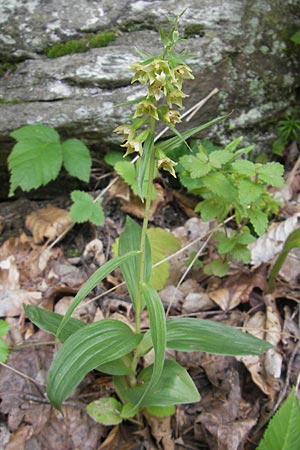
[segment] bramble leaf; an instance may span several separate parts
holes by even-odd
[[[264,186],[261,184],[259,184],[247,179],[244,179],[239,182],[238,189],[238,193],[241,204],[248,205],[254,202],[261,196],[264,191]]]
[[[91,165],[91,159],[89,150],[83,142],[77,139],[69,139],[62,143],[63,160],[63,164],[67,171],[73,176],[83,181],[88,182],[90,177]]]
[[[251,223],[253,226],[256,233],[260,236],[265,232],[268,224],[268,219],[267,215],[263,212],[257,209],[253,209],[253,210],[250,209],[246,211]]]
[[[217,217],[220,221],[225,218],[231,205],[225,203],[223,199],[217,196],[213,196],[210,198],[206,199],[202,202],[198,203],[195,209],[196,212],[200,212],[202,221],[209,221]]]
[[[86,221],[90,221],[96,225],[102,225],[104,222],[104,213],[102,208],[100,202],[94,202],[92,198],[88,193],[81,191],[74,191],[71,193],[71,197],[74,202],[70,209],[70,213],[71,219],[75,222],[81,223]]]
[[[224,150],[216,150],[209,154],[209,162],[211,165],[212,166],[217,169],[220,168],[227,163],[233,158],[232,154]]]
[[[248,176],[246,177],[251,177],[255,176],[255,166],[253,162],[244,159],[240,159],[235,161],[231,165],[235,172],[241,175]]]
[[[233,184],[223,173],[219,172],[213,172],[203,177],[203,182],[206,187],[212,191],[212,192],[228,202],[235,201],[237,194],[236,190]]]
[[[191,179],[192,178],[200,178],[208,173],[211,169],[211,168],[207,162],[208,160],[207,156],[202,153],[198,153],[195,155],[186,155],[180,158],[180,163],[184,168],[186,170],[190,172]]]

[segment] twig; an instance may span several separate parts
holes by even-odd
[[[20,376],[34,383],[35,384],[45,387],[46,387],[46,385],[42,383],[37,381],[31,377],[4,363],[1,363],[2,366],[10,370]]]

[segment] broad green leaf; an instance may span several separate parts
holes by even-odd
[[[48,376],[47,393],[49,399],[53,406],[60,410],[62,402],[67,398],[88,372],[96,368],[101,365],[122,357],[134,349],[140,341],[143,336],[133,333],[129,326],[122,322],[111,319],[107,319],[87,325],[70,336],[58,351],[51,365]]]
[[[103,209],[100,202],[94,202],[92,197],[87,193],[82,191],[76,190],[71,193],[71,197],[74,203],[72,205],[70,209],[70,214],[72,221],[80,223],[89,221],[96,225],[103,225],[104,221],[104,214]]]
[[[10,184],[10,189],[9,196],[12,196],[19,185],[23,191],[28,191],[46,184],[57,177],[61,168],[62,162],[62,152],[60,143],[46,142],[33,137],[31,140],[23,140],[17,143],[14,147],[8,158],[8,166],[11,173]]]
[[[1,337],[6,335],[8,332],[10,326],[9,323],[4,320],[1,320],[0,318],[0,335]]]
[[[200,213],[202,221],[209,221],[215,218],[221,220],[225,218],[232,204],[225,204],[224,199],[215,195],[210,198],[208,198],[197,204],[195,211]]]
[[[167,348],[171,348],[180,351],[190,352],[195,351],[202,351],[215,354],[232,355],[258,355],[272,347],[269,342],[262,340],[235,328],[215,321],[192,318],[176,318],[178,319],[167,320],[166,324],[167,328]]]
[[[200,400],[200,395],[187,371],[179,364],[173,360],[165,360],[162,374],[158,383],[148,392],[148,387],[151,382],[153,369],[153,365],[149,366],[141,371],[138,377],[138,386],[125,390],[125,397],[129,403],[136,404],[140,398],[143,398],[140,407],[157,406],[168,406],[177,404],[192,403]]]
[[[255,166],[253,162],[244,159],[240,159],[235,161],[231,165],[235,172],[241,175],[243,175],[249,177],[254,177],[255,175]]]
[[[253,226],[256,233],[260,236],[265,233],[268,223],[268,219],[267,215],[263,212],[257,209],[250,209],[246,211],[251,223]]]
[[[249,249],[243,245],[239,245],[239,244],[232,249],[231,253],[231,257],[236,260],[239,261],[244,262],[242,263],[247,264],[250,262],[251,258],[251,253]]]
[[[229,265],[227,262],[220,259],[215,259],[210,263],[205,265],[203,270],[206,275],[214,275],[220,277],[226,276],[229,271]]]
[[[196,134],[213,125],[214,125],[228,117],[228,115],[223,115],[206,123],[196,127],[190,129],[181,133],[181,137],[175,136],[160,143],[159,146],[163,152],[167,153],[169,149],[172,152],[174,148],[182,143],[182,137],[185,141],[191,137]]]
[[[147,234],[149,242],[151,249],[151,254],[152,266],[162,260],[166,257],[176,252],[180,247],[180,243],[178,239],[171,233],[163,229],[154,227],[148,229]],[[150,283],[153,288],[158,291],[164,287],[168,277],[169,273],[170,266],[169,262],[165,262],[152,269]]]
[[[271,292],[273,289],[275,279],[279,272],[289,252],[294,248],[300,248],[300,229],[298,228],[291,233],[286,240],[282,249],[274,264],[270,273],[268,281],[269,291]]]
[[[88,182],[90,178],[91,164],[92,164],[89,150],[85,144],[81,141],[77,139],[69,139],[62,143],[63,160],[63,164],[66,170],[73,176],[83,181]]]
[[[123,258],[129,251],[136,251],[140,249],[141,233],[141,227],[127,215],[125,229],[124,230],[119,237],[118,250],[119,255],[124,255]],[[124,278],[134,307],[136,307],[136,303],[138,288],[138,283],[140,271],[140,254],[137,254],[128,260],[124,260],[120,266]],[[148,239],[146,239],[145,260],[144,281],[149,282],[151,274],[151,269],[152,265],[151,258],[151,251]]]
[[[224,150],[216,150],[212,152],[211,152],[209,156],[209,163],[215,168],[220,168],[227,163],[232,160],[233,157],[232,154]]]
[[[5,362],[7,360],[9,353],[9,349],[5,341],[1,339],[0,340],[0,364]]]
[[[167,417],[173,415],[176,411],[176,409],[174,405],[169,405],[167,406],[149,406],[146,408],[145,408],[147,412],[154,416],[161,418],[162,417]]]
[[[244,179],[239,182],[238,189],[238,193],[241,204],[248,205],[254,202],[259,198],[260,198],[262,194],[264,191],[264,186],[261,184],[256,183],[250,180],[248,180]]]
[[[112,397],[107,397],[105,398],[101,398],[97,400],[90,403],[87,407],[87,413],[97,422],[107,426],[115,425],[121,423],[122,419],[120,415],[122,409],[122,405],[119,401]]]
[[[207,160],[208,158],[204,155],[200,153],[195,154],[197,155],[186,155],[180,158],[180,163],[184,168],[186,170],[190,173],[191,178],[200,178],[209,173],[211,169],[210,165],[209,165]]]
[[[58,329],[64,316],[60,314],[31,305],[23,305],[27,317],[36,325],[40,328],[54,335],[56,335]],[[97,367],[96,370],[113,375],[126,375],[132,373],[132,370],[130,366],[131,358],[127,355],[123,357]],[[70,318],[62,330],[59,336],[60,342],[65,342],[67,338],[88,324],[74,318]]]
[[[57,144],[60,143],[60,138],[58,133],[52,128],[42,124],[38,124],[36,125],[26,125],[10,133],[10,137],[11,136],[18,141],[25,141],[23,140],[31,141],[32,139],[36,139],[42,142],[45,142]]]
[[[130,258],[134,258],[138,253],[137,251],[129,252],[123,256],[116,257],[107,262],[93,273],[87,281],[83,285],[78,292],[74,298],[73,302],[68,309],[59,326],[56,337],[59,339],[60,338],[60,334],[63,328],[69,320],[71,316],[75,309],[79,304],[98,284],[101,281],[110,273],[118,267],[125,261]]]
[[[104,157],[104,159],[105,163],[109,165],[114,167],[118,161],[124,161],[124,156],[122,152],[116,151],[109,151]]]
[[[282,187],[284,186],[284,182],[283,177],[284,167],[279,163],[275,162],[271,162],[261,166],[257,168],[258,179],[264,182],[265,183],[275,187]]]
[[[218,250],[219,254],[225,254],[232,251],[231,250],[234,248],[236,242],[235,240],[235,236],[229,237],[227,237],[225,233],[220,231],[216,231],[214,235],[218,242]]]
[[[300,408],[299,401],[295,394],[295,389],[293,388],[290,394],[283,404],[270,421],[262,439],[257,449],[258,450],[299,450],[300,423]]]
[[[0,363],[4,363],[7,359],[9,353],[9,349],[5,341],[1,339],[0,340]],[[7,333],[9,329],[9,323],[3,320],[0,320],[0,336],[5,336]]]
[[[292,41],[296,44],[300,44],[300,30],[299,30],[291,36],[290,39]]]
[[[233,202],[236,200],[237,194],[236,190],[231,182],[223,173],[217,172],[212,172],[202,178],[203,184],[210,190],[217,195],[223,199],[228,202]]]
[[[149,315],[150,323],[150,331],[155,357],[150,379],[145,390],[139,399],[135,402],[134,406],[136,407],[142,404],[143,400],[147,393],[155,387],[159,381],[163,370],[166,345],[166,322],[164,309],[160,298],[157,292],[149,285],[144,284],[142,290],[143,298],[146,304]]]

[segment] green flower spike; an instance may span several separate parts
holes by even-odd
[[[120,146],[122,147],[126,147],[126,153],[124,154],[124,158],[128,155],[135,152],[139,153],[140,157],[142,155],[143,147],[142,148],[142,143],[135,139],[133,139],[125,142],[125,143]]]
[[[181,121],[181,116],[178,110],[167,110],[163,115],[163,119],[168,125],[175,126],[175,124],[180,123]]]
[[[175,178],[176,178],[176,174],[174,168],[174,167],[178,164],[166,156],[162,150],[158,148],[156,151],[156,155],[158,159],[157,164],[158,169],[161,169],[167,171]]]
[[[141,102],[140,102],[137,107],[134,115],[133,118],[139,117],[144,115],[148,115],[152,117],[156,120],[159,120],[157,109],[155,105],[151,102],[146,100]]]
[[[182,108],[182,99],[187,97],[189,96],[185,94],[179,89],[174,89],[168,93],[166,97],[166,100],[169,107],[171,108],[173,104],[177,105],[178,107]]]

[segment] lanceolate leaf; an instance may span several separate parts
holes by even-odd
[[[24,309],[27,316],[32,322],[40,328],[54,335],[55,335],[64,316],[60,314],[31,305],[24,305]],[[96,367],[96,370],[113,375],[124,375],[132,373],[132,370],[130,366],[131,361],[128,354],[125,357],[117,359],[105,364]],[[70,318],[60,333],[59,338],[62,343],[66,341],[66,339],[80,329],[86,326],[87,324],[75,318]]]
[[[166,360],[163,369],[162,374],[158,383],[148,391],[148,388],[152,378],[153,366],[149,366],[142,371],[138,378],[139,386],[127,389],[124,393],[125,398],[132,404],[136,404],[139,399],[142,398],[141,406],[165,406],[177,404],[191,403],[199,401],[200,397],[199,393],[187,371],[179,364],[173,360]]]
[[[124,258],[128,252],[140,249],[141,233],[141,227],[128,216],[126,219],[126,226],[119,239],[118,252]],[[125,258],[120,265],[123,276],[126,282],[127,287],[134,307],[136,306],[136,301],[137,295],[140,266],[140,255],[136,251],[135,256],[127,260]],[[146,239],[145,258],[144,282],[149,282],[152,264],[151,259],[151,251],[148,239]]]
[[[62,402],[67,398],[88,372],[103,364],[124,356],[135,348],[142,336],[134,333],[125,323],[115,320],[109,319],[93,323],[87,325],[70,336],[62,346],[56,355],[53,361],[49,371],[47,387],[47,395],[53,406],[60,410]]]
[[[284,403],[271,420],[265,433],[263,438],[258,447],[257,450],[299,450],[300,422],[300,406],[295,394],[295,389],[293,388],[292,392]]]
[[[179,319],[167,320],[166,324],[167,328],[167,347],[177,350],[187,352],[198,351],[202,351],[210,353],[228,355],[258,355],[272,347],[269,342],[258,339],[235,328],[224,324],[213,321],[193,318],[177,318]]]
[[[76,295],[74,299],[72,304],[67,311],[57,331],[57,338],[60,338],[60,334],[63,328],[66,324],[70,318],[73,312],[80,302],[96,287],[98,283],[102,280],[110,273],[122,264],[126,259],[136,257],[139,251],[133,251],[121,256],[117,257],[107,262],[93,273],[88,280],[84,284]]]
[[[153,143],[153,137],[154,139],[153,133],[149,133],[148,137],[144,143],[143,153],[140,160],[140,165],[138,173],[138,194],[143,201],[144,197],[143,186],[145,178],[146,178],[149,165],[149,154],[151,151]]]

